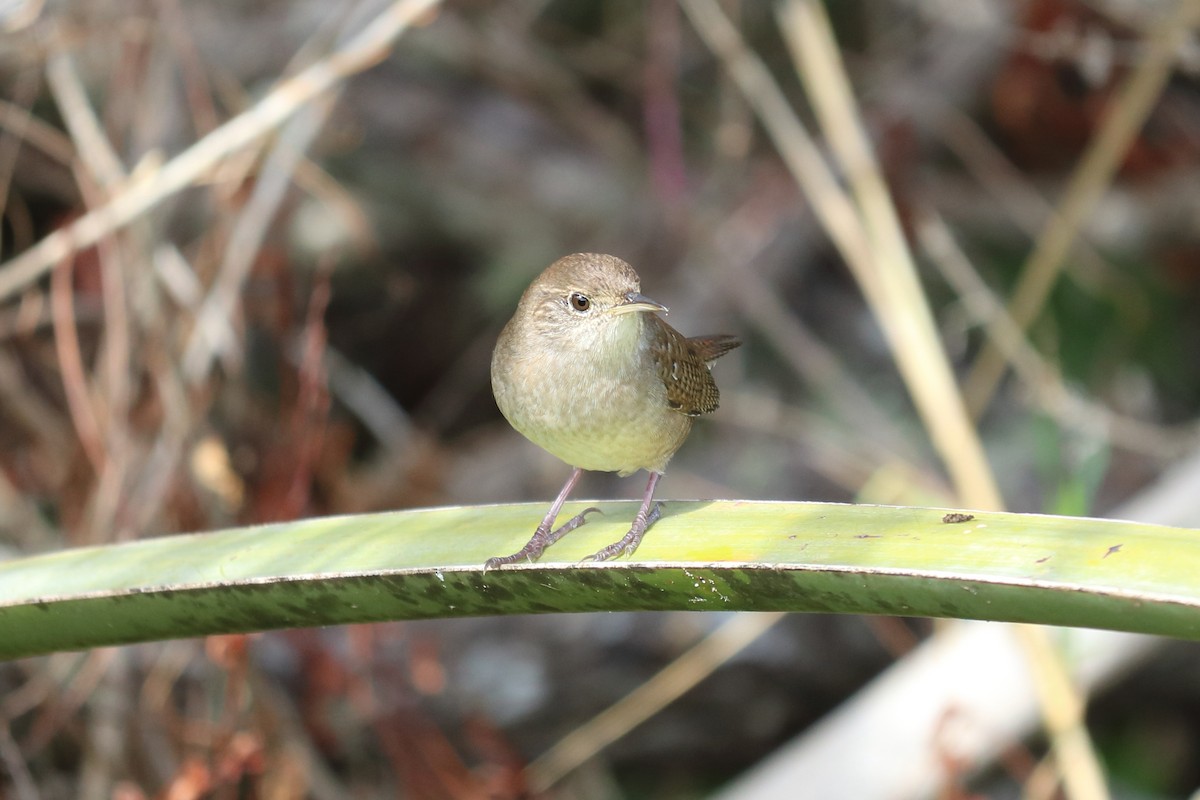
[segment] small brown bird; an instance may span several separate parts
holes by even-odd
[[[554,530],[553,523],[584,470],[614,471],[623,477],[645,468],[650,474],[641,505],[628,534],[589,557],[597,562],[636,550],[645,532],[661,516],[661,503],[652,505],[655,488],[670,459],[686,439],[695,416],[716,410],[720,396],[709,363],[741,344],[733,335],[685,338],[655,314],[668,308],[640,294],[640,279],[629,263],[608,254],[573,254],[554,262],[525,290],[515,314],[502,331],[493,354],[491,372],[494,395],[501,412],[520,434],[575,468],[529,542],[514,554],[488,559],[485,570],[524,560],[536,560],[549,545],[584,523],[589,508]]]

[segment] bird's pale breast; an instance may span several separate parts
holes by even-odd
[[[635,314],[621,321],[631,323],[623,342],[579,343],[579,347],[511,347],[502,359],[494,356],[492,372],[493,389],[500,410],[513,426],[528,439],[570,465],[588,470],[615,471],[625,475],[641,469],[661,472],[689,434],[692,418],[669,407],[665,387],[641,340],[642,328]]]

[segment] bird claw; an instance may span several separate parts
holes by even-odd
[[[601,562],[624,555],[632,556],[638,547],[647,530],[661,517],[663,506],[662,502],[656,502],[654,506],[643,521],[636,519],[630,530],[618,541],[581,560],[583,562]]]
[[[633,540],[628,534],[620,540],[582,559],[581,562],[594,562],[598,563],[627,554],[631,555],[637,547],[640,542],[640,536]]]
[[[532,564],[541,556],[545,549],[556,542],[565,535],[585,523],[587,514],[594,512],[603,514],[602,510],[594,506],[585,509],[551,532],[545,532],[540,528],[535,533],[528,543],[520,550],[508,556],[490,558],[483,564],[483,573],[486,574],[489,569],[498,569],[503,566],[525,560]]]
[[[492,569],[498,569],[505,565],[515,563],[519,561],[523,558],[531,563],[541,554],[541,549],[537,549],[536,554],[531,547],[527,553],[525,547],[522,550],[508,556],[498,557],[493,557],[484,562],[482,573],[485,574]]]

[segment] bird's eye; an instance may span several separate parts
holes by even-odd
[[[590,299],[586,296],[578,292],[574,292],[569,295],[568,299],[572,308],[580,312],[584,312],[590,309],[591,303]]]

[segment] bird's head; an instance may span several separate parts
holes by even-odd
[[[578,347],[593,347],[624,339],[636,342],[641,330],[640,312],[668,312],[667,307],[641,294],[639,277],[630,265],[617,257],[601,254],[573,254],[560,259],[545,270],[530,286],[522,298],[518,313],[527,314],[535,335],[560,340],[568,340]]]

